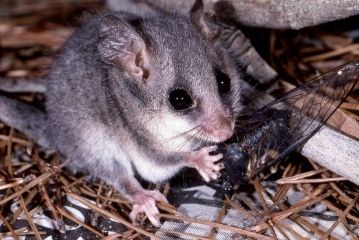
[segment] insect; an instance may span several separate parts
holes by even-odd
[[[234,137],[230,140],[220,145],[219,150],[224,156],[221,161],[224,167],[220,178],[213,183],[217,187],[225,191],[232,191],[234,184],[247,181],[269,166],[281,160],[294,150],[301,146],[319,130],[345,99],[358,82],[359,68],[359,62],[353,62],[333,69],[298,87],[290,91],[283,96],[271,102],[253,114],[242,114],[236,121],[236,127]]]

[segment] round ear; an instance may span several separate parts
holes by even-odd
[[[144,40],[130,24],[118,17],[113,15],[106,15],[101,19],[99,31],[99,40],[98,47],[99,53],[103,61],[107,63],[116,65],[124,69],[126,73],[136,79],[146,80],[149,76],[151,67],[150,54]]]
[[[215,17],[208,13],[204,13],[203,1],[201,0],[196,0],[190,11],[190,17],[191,21],[197,28],[208,40],[212,42],[216,40],[219,36],[220,34],[220,30],[219,26],[215,24]]]

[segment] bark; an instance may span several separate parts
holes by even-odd
[[[359,0],[314,0],[310,1],[306,0],[263,0],[241,1],[232,0],[228,2],[231,2],[235,8],[239,20],[241,24],[249,26],[270,28],[275,29],[299,29],[320,24],[342,19],[359,14]]]
[[[316,134],[305,144],[301,150],[301,153],[305,156],[321,165],[326,168],[331,170],[339,175],[344,177],[358,185],[359,185],[359,141],[350,138],[346,136],[327,127],[324,127]]]
[[[345,18],[359,14],[359,0],[272,0],[245,0],[241,1],[235,0],[220,1],[216,0],[203,0],[206,10],[213,13],[214,9],[225,2],[232,4],[234,7],[240,23],[247,26],[271,28],[274,29],[299,29]],[[168,12],[179,12],[187,14],[196,0],[127,0],[119,4],[120,1],[108,0],[108,5],[113,9],[124,9],[128,10],[135,9],[134,5],[141,3],[145,8],[147,13],[152,13],[157,9],[161,9]],[[137,12],[139,11],[137,7]]]

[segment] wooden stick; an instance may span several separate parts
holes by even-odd
[[[228,0],[224,1],[212,0],[203,0],[206,10],[212,13],[214,8],[220,6],[222,10],[228,9],[228,5],[232,5],[236,12],[239,22],[243,25],[257,27],[262,27],[276,29],[299,29],[349,17],[359,14],[359,5],[357,0],[335,0],[331,1],[323,0],[316,0],[312,1],[304,0],[256,0],[246,1]],[[112,9],[130,11],[134,11],[138,14],[141,10],[152,14],[158,9],[170,12],[179,12],[187,14],[196,0],[143,0],[136,4],[137,1],[121,0],[123,1],[107,0],[108,4]]]
[[[333,130],[325,126],[321,130],[310,139],[308,141],[301,150],[302,154],[316,162],[322,166],[344,177],[358,185],[359,185],[359,141],[352,139]]]
[[[190,217],[182,216],[178,216],[167,214],[160,214],[160,216],[165,218],[182,221],[193,223],[197,223],[201,224],[218,228],[223,230],[227,230],[244,236],[251,237],[256,239],[265,240],[269,240],[274,239],[274,238],[256,233],[252,231],[242,229],[228,225],[223,224],[201,219],[194,219]]]

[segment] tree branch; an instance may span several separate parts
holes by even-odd
[[[316,0],[312,1],[304,0],[261,0],[241,1],[231,0],[229,1],[235,7],[238,18],[241,24],[248,26],[261,27],[276,29],[299,29],[320,24],[342,19],[359,14],[359,0]],[[222,4],[223,1],[218,1],[216,5]],[[214,2],[210,0],[208,2]]]
[[[305,156],[339,175],[344,177],[358,185],[359,185],[359,141],[350,138],[325,126],[311,138],[308,141],[301,150],[301,153]]]
[[[359,0],[314,0],[310,1],[306,0],[244,0],[240,1],[236,0],[229,0],[225,1],[221,0],[203,0],[206,11],[214,13],[214,8],[221,8],[220,5],[227,6],[230,4],[234,6],[240,23],[247,26],[271,28],[274,29],[299,29],[345,18],[359,14]],[[108,4],[112,9],[119,10],[127,10],[136,9],[134,6],[140,4],[147,13],[156,11],[156,9],[161,9],[167,12],[179,12],[187,14],[196,0],[128,0],[122,1],[108,0]],[[138,7],[136,13],[140,11]]]

